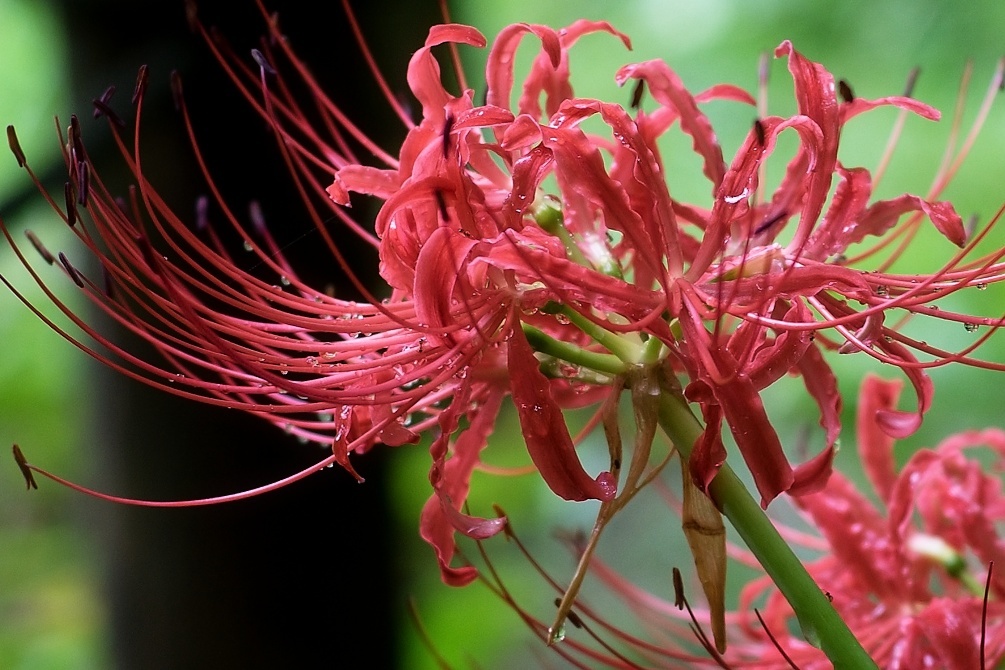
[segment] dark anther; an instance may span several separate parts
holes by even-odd
[[[186,19],[190,29],[194,32],[198,32],[199,23],[197,3],[193,0],[185,0],[185,7]]]
[[[455,121],[453,115],[448,113],[445,118],[442,131],[442,147],[444,158],[448,157],[450,146],[450,134]]]
[[[998,67],[996,74],[999,80],[998,85],[998,91],[1005,91],[1005,75],[1003,75],[1003,71],[1005,71],[1005,56],[999,60]]]
[[[566,619],[571,623],[577,628],[584,628],[583,623],[580,617],[574,612],[570,610],[566,615]],[[556,597],[553,601],[555,607],[560,607],[562,602],[561,598]]]
[[[102,283],[105,287],[105,296],[111,300],[116,299],[116,282],[112,277],[112,273],[109,272],[109,268],[105,266],[105,263],[102,263]]]
[[[764,126],[760,119],[755,119],[753,125],[753,129],[759,146],[763,147],[765,143],[766,139],[766,135]]]
[[[77,161],[82,161],[85,155],[81,139],[79,120],[76,115],[71,115],[70,120],[69,137],[73,153],[73,159]]]
[[[136,105],[143,95],[146,87],[148,74],[148,66],[145,64],[139,68],[135,85],[131,101],[131,105]]]
[[[620,469],[621,467],[621,460],[619,459],[614,459],[612,463],[613,468],[616,469]]]
[[[641,79],[638,79],[633,89],[630,105],[631,108],[636,110],[639,109],[645,88],[645,80]]]
[[[209,205],[209,200],[207,196],[199,196],[196,201],[195,210],[195,226],[197,231],[201,232],[205,230],[209,227],[209,219],[208,215]]]
[[[140,251],[144,261],[149,268],[156,268],[158,265],[155,252],[148,238],[143,235],[135,235],[134,238],[135,243]]]
[[[51,265],[55,262],[55,258],[34,233],[30,230],[26,230],[25,235],[36,250],[47,264]]]
[[[69,182],[64,182],[64,198],[66,210],[67,222],[70,227],[74,226],[77,220],[76,211],[76,206],[72,184]]]
[[[682,610],[684,608],[685,600],[682,576],[680,571],[677,567],[673,567],[672,572],[672,578],[674,593],[674,603],[678,610]]]
[[[252,227],[256,234],[263,238],[267,236],[268,229],[264,213],[263,213],[260,202],[256,200],[249,201],[248,212]]]
[[[270,40],[270,44],[275,45],[277,42],[276,35],[282,35],[279,24],[279,12],[272,12],[268,18]]]
[[[95,106],[93,113],[94,119],[99,119],[103,113],[103,109],[107,109],[116,89],[115,85],[110,85],[102,92],[101,96],[93,101]]]
[[[93,113],[95,119],[105,116],[113,123],[117,126],[122,127],[126,125],[109,104],[109,103],[115,91],[115,86],[108,86],[99,98],[91,100],[95,109]]]
[[[971,240],[976,233],[979,221],[979,217],[976,213],[972,213],[968,218],[964,225],[965,235],[965,240]]]
[[[440,215],[445,221],[449,220],[449,216],[444,196],[442,190],[436,187],[433,192]]]
[[[415,109],[408,95],[401,91],[395,92],[395,99],[397,103],[403,111],[405,116],[413,121],[417,126],[421,121],[421,119],[416,117]],[[480,106],[485,106],[485,95],[483,90],[481,98]]]
[[[783,210],[773,215],[768,217],[755,229],[754,233],[755,235],[760,234],[788,216],[787,212]]]
[[[915,67],[910,71],[904,92],[904,97],[912,97],[915,86],[920,73],[920,67]]]
[[[986,666],[986,655],[985,657],[987,630],[988,606],[994,564],[994,560],[988,561],[988,568],[982,604],[981,624],[980,651],[980,670],[985,670]]]
[[[77,188],[78,186],[77,202],[82,206],[86,206],[89,193],[89,171],[88,164],[82,160],[77,163]]]
[[[177,70],[172,70],[170,77],[172,97],[176,111],[180,111],[183,107],[183,95],[182,80],[180,74]]]
[[[848,103],[852,102],[855,98],[853,91],[851,87],[846,80],[840,79],[838,83],[838,91],[842,101]]]
[[[264,55],[257,49],[252,49],[251,52],[252,57],[263,71],[268,74],[275,75],[276,71],[266,59]]]
[[[63,252],[59,252],[58,257],[59,260],[70,277],[77,286],[81,288],[85,287],[83,279],[79,272],[69,261]]]
[[[769,80],[771,60],[771,57],[766,53],[762,53],[759,58],[758,65],[758,80],[761,86],[766,86]]]
[[[32,471],[18,445],[14,443],[13,448],[13,454],[16,462],[26,482],[26,490],[37,489],[38,487],[33,475]]]
[[[9,146],[17,161],[19,167],[24,167],[26,163],[26,157],[21,148],[13,125],[7,125],[7,134]]]
[[[127,220],[134,224],[132,213],[130,209],[129,204],[125,198],[121,196],[116,196],[114,200],[116,207],[121,215]],[[131,185],[130,192],[132,195],[133,189]]]

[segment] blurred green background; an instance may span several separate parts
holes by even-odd
[[[511,22],[545,23],[557,27],[582,17],[608,20],[634,40],[632,53],[608,35],[586,37],[571,55],[578,93],[626,103],[628,93],[615,87],[612,74],[625,62],[662,57],[695,92],[724,81],[755,90],[758,58],[785,39],[847,81],[864,98],[900,93],[911,68],[922,68],[914,96],[951,114],[964,66],[971,61],[975,70],[963,126],[967,129],[1001,52],[1005,5],[999,1],[800,2],[724,0],[605,2],[598,0],[543,2],[470,0],[452,5],[453,19],[478,26],[489,38]],[[0,668],[123,668],[121,614],[115,613],[122,546],[129,522],[107,529],[113,510],[42,480],[40,490],[27,495],[18,470],[11,461],[0,469]],[[212,67],[197,40],[185,30],[182,2],[160,4],[168,22],[159,25],[115,2],[0,0],[0,122],[13,124],[34,168],[59,184],[53,116],[91,115],[87,101],[112,82],[128,93],[136,66],[145,61],[160,65],[160,77],[151,79],[153,104],[168,108],[166,70]],[[507,668],[548,663],[515,616],[479,584],[459,591],[440,585],[431,551],[417,539],[417,514],[427,494],[428,453],[422,446],[397,450],[375,466],[368,484],[386,504],[373,541],[386,555],[389,573],[372,598],[389,600],[377,625],[387,667],[436,668],[405,611],[410,597],[437,648],[454,667]],[[107,406],[118,388],[84,356],[47,329],[6,290],[0,299],[0,443],[20,443],[30,459],[81,482],[110,481],[104,469],[118,467],[103,445],[118,414]],[[560,578],[571,574],[572,562],[551,535],[557,529],[589,528],[593,507],[557,503],[536,479],[500,480],[479,476],[471,504],[486,513],[493,502],[503,504],[521,533]],[[1001,423],[1000,377],[977,369],[935,369],[936,403],[919,433],[898,446],[900,458],[957,430]],[[642,583],[667,595],[669,564],[683,564],[674,520],[654,498],[644,501],[602,543],[600,555],[638,573]],[[965,217],[973,213],[986,221],[1005,200],[1005,112],[996,108],[964,168],[945,194]],[[925,191],[941,159],[951,124],[910,119],[879,195]],[[0,162],[0,210],[11,229],[33,228],[54,250],[69,242],[10,155]],[[364,20],[364,29],[397,90],[408,52],[419,46],[425,24],[416,16],[407,21],[396,10]],[[853,123],[844,137],[841,158],[848,165],[875,166],[896,114],[883,109]],[[800,396],[798,382],[773,388],[766,402],[788,441],[818,430],[813,407]],[[198,638],[143,637],[162,667],[244,667],[208,652],[173,661],[180,645],[243,644],[210,631]],[[685,142],[670,142],[666,157],[675,196],[700,202],[709,195]],[[290,643],[290,657],[306,668],[366,652],[366,646],[338,629],[317,642],[317,657]],[[707,106],[728,158],[749,128],[754,112],[735,104]],[[499,566],[540,616],[548,617],[550,598],[530,576],[523,558],[499,550]],[[357,551],[369,541],[366,525],[347,530],[344,518],[360,514],[359,500],[326,512],[337,553]],[[837,361],[849,420],[855,391],[864,372],[882,370],[859,355]],[[791,86],[783,63],[775,62],[770,83],[771,112],[792,112]],[[294,620],[315,618],[310,585],[297,583],[280,616]],[[0,269],[35,305],[46,305],[8,250],[0,250]],[[91,11],[129,21],[127,32],[82,33],[79,17]],[[995,314],[1005,310],[1000,290],[961,296],[955,307]],[[506,418],[487,457],[495,463],[520,462],[520,447],[507,440]],[[329,556],[304,555],[304,569],[327,581],[356,580],[353,572],[328,573]],[[975,334],[918,323],[924,337],[963,344]],[[933,239],[917,249],[921,264],[931,268],[950,251]],[[153,458],[148,433],[124,431],[126,448]],[[466,50],[469,84],[479,87],[484,54]],[[362,71],[357,60],[312,62],[317,70]],[[840,467],[855,471],[853,434],[846,429]],[[167,499],[191,494],[168,488],[132,492]],[[1005,361],[1005,350],[999,341],[980,350],[984,357]],[[143,430],[158,434],[175,420],[162,414]],[[323,26],[343,22],[338,8],[324,7]],[[170,156],[168,143],[182,143],[180,134],[150,140]],[[332,605],[352,616],[361,601],[346,598]],[[348,479],[329,475],[323,486],[352,488]],[[225,619],[228,592],[210,594]],[[310,449],[279,437],[276,448],[291,451]],[[252,3],[231,3],[229,11],[254,15]],[[149,608],[166,608],[167,596],[144,601]],[[249,544],[242,551],[277,551],[276,546]],[[312,533],[307,523],[291,527],[294,535]],[[91,39],[91,57],[81,62],[81,48]],[[329,43],[311,44],[309,52],[323,54]],[[170,470],[170,450],[157,467]],[[156,584],[139,582],[139,588],[157,593]],[[159,164],[173,180],[185,176]],[[289,516],[278,515],[273,522],[290,525]],[[393,63],[380,55],[397,48]],[[221,105],[242,105],[222,95]],[[246,142],[272,142],[265,134]],[[159,515],[144,523],[168,523]],[[427,24],[435,7],[420,15]]]

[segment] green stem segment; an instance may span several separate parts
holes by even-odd
[[[595,371],[614,376],[625,373],[628,368],[627,364],[620,358],[614,355],[588,351],[579,346],[555,339],[537,328],[526,323],[520,324],[532,348],[536,351]]]
[[[794,609],[807,640],[822,649],[837,670],[870,670],[878,667],[866,652],[833,607],[825,593],[820,589],[762,509],[728,464],[724,464],[709,486],[711,497]],[[673,394],[663,393],[659,409],[659,423],[686,461],[703,429],[683,398]]]

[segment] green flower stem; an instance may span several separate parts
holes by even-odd
[[[628,364],[638,364],[643,354],[641,342],[637,337],[633,339],[610,331],[598,325],[575,310],[563,305],[560,312],[581,330],[607,349],[619,359]]]
[[[709,486],[711,497],[794,609],[807,640],[822,649],[837,670],[869,670],[877,667],[833,607],[826,595],[815,582],[745,486],[728,465],[724,464]],[[686,461],[703,429],[682,396],[663,392],[659,409],[659,423]]]
[[[616,356],[588,351],[576,345],[564,342],[551,337],[542,331],[526,323],[521,323],[522,328],[532,348],[536,351],[599,372],[615,376],[624,373],[628,367],[625,362]]]

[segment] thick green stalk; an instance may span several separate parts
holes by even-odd
[[[712,498],[796,612],[806,640],[822,649],[837,670],[869,670],[877,667],[833,607],[826,595],[815,582],[743,483],[725,463],[709,487]],[[682,397],[664,392],[661,398],[659,413],[660,424],[686,461],[703,428]]]

